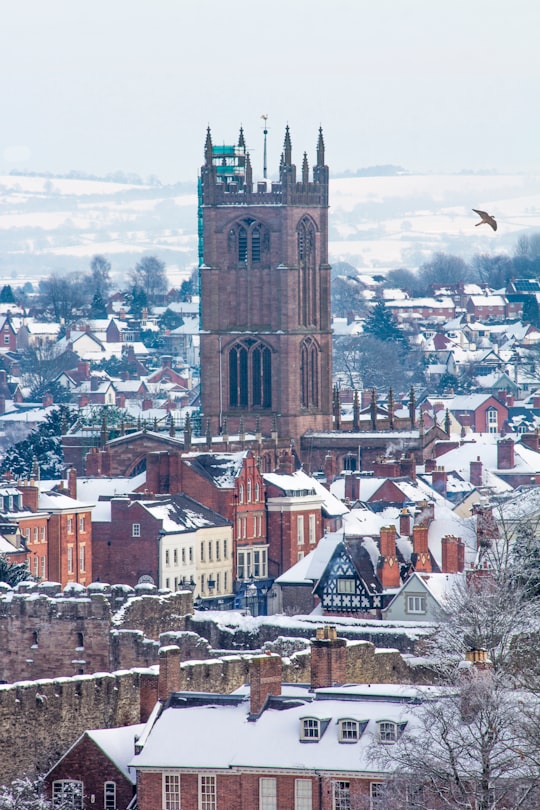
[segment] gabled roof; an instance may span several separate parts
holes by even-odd
[[[84,738],[88,737],[132,784],[136,784],[135,772],[129,768],[129,762],[133,758],[135,746],[135,740],[142,734],[146,724],[136,724],[117,728],[86,730],[55,764],[49,773],[53,770],[76,748]]]
[[[225,489],[234,487],[236,478],[240,475],[244,459],[248,451],[241,451],[234,453],[192,453],[183,455],[183,461],[200,475],[213,483],[216,487]]]

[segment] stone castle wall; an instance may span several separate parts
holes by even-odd
[[[184,630],[187,616],[192,612],[192,595],[188,592],[160,594],[148,587],[136,589],[112,587],[108,590],[82,589],[72,596],[64,595],[59,586],[49,584],[28,589],[1,591],[0,599],[0,681],[7,682],[63,677],[124,669],[157,663],[158,638],[162,632]]]
[[[34,776],[38,773],[45,773],[67,750],[86,729],[107,728],[137,723],[146,719],[158,696],[158,668],[124,671],[12,684],[0,686],[0,771],[0,784],[5,784],[25,773]],[[396,650],[377,650],[371,642],[348,642],[346,649],[346,681],[352,683],[432,683],[432,673],[420,666],[413,666]],[[180,665],[180,691],[230,693],[248,682],[251,652],[202,660],[184,660]],[[283,659],[283,681],[289,683],[311,683],[311,660],[309,646]],[[204,644],[191,633],[168,633],[165,641],[180,645],[183,657],[191,652],[203,654]]]

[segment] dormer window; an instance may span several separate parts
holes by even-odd
[[[345,743],[356,743],[360,738],[367,725],[367,721],[363,721],[361,722],[357,720],[349,718],[346,718],[338,720],[338,731],[339,741]]]
[[[300,737],[301,741],[314,742],[318,741],[321,737],[321,723],[319,718],[301,718],[301,735]]]
[[[397,723],[390,721],[380,721],[378,724],[378,734],[380,743],[390,744],[396,742],[401,735],[407,723]]]

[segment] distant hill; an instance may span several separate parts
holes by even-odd
[[[87,269],[91,257],[98,252],[107,255],[120,282],[143,253],[154,253],[166,262],[173,284],[186,277],[197,263],[197,199],[195,182],[164,186],[158,183],[118,182],[129,177],[115,175],[115,181],[73,176],[66,178],[30,175],[0,175],[0,284],[21,285],[56,272],[69,273]],[[435,251],[451,253],[467,259],[476,253],[512,252],[519,234],[540,232],[540,177],[520,175],[410,175],[395,165],[357,169],[357,176],[331,179],[330,189],[330,261],[345,260],[362,270],[382,272],[395,267],[417,268]],[[476,228],[473,207],[485,209],[496,215],[500,226],[496,233],[485,227]]]

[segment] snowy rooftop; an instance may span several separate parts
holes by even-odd
[[[192,705],[189,693],[179,693],[164,710],[149,734],[143,750],[133,758],[131,765],[143,768],[197,768],[228,769],[233,767],[313,769],[327,771],[378,773],[379,769],[371,761],[369,754],[379,721],[414,722],[410,702],[420,694],[418,688],[396,685],[377,687],[356,685],[315,691],[315,697],[306,686],[304,699],[297,696],[271,700],[270,704],[254,722],[248,722],[249,701],[239,695],[221,701],[215,696],[207,695],[208,705]],[[339,719],[357,719],[363,730],[357,743],[345,744],[339,741]],[[317,742],[301,742],[301,720],[308,717],[321,719],[321,737]],[[189,746],[181,745],[181,741],[187,739]]]

